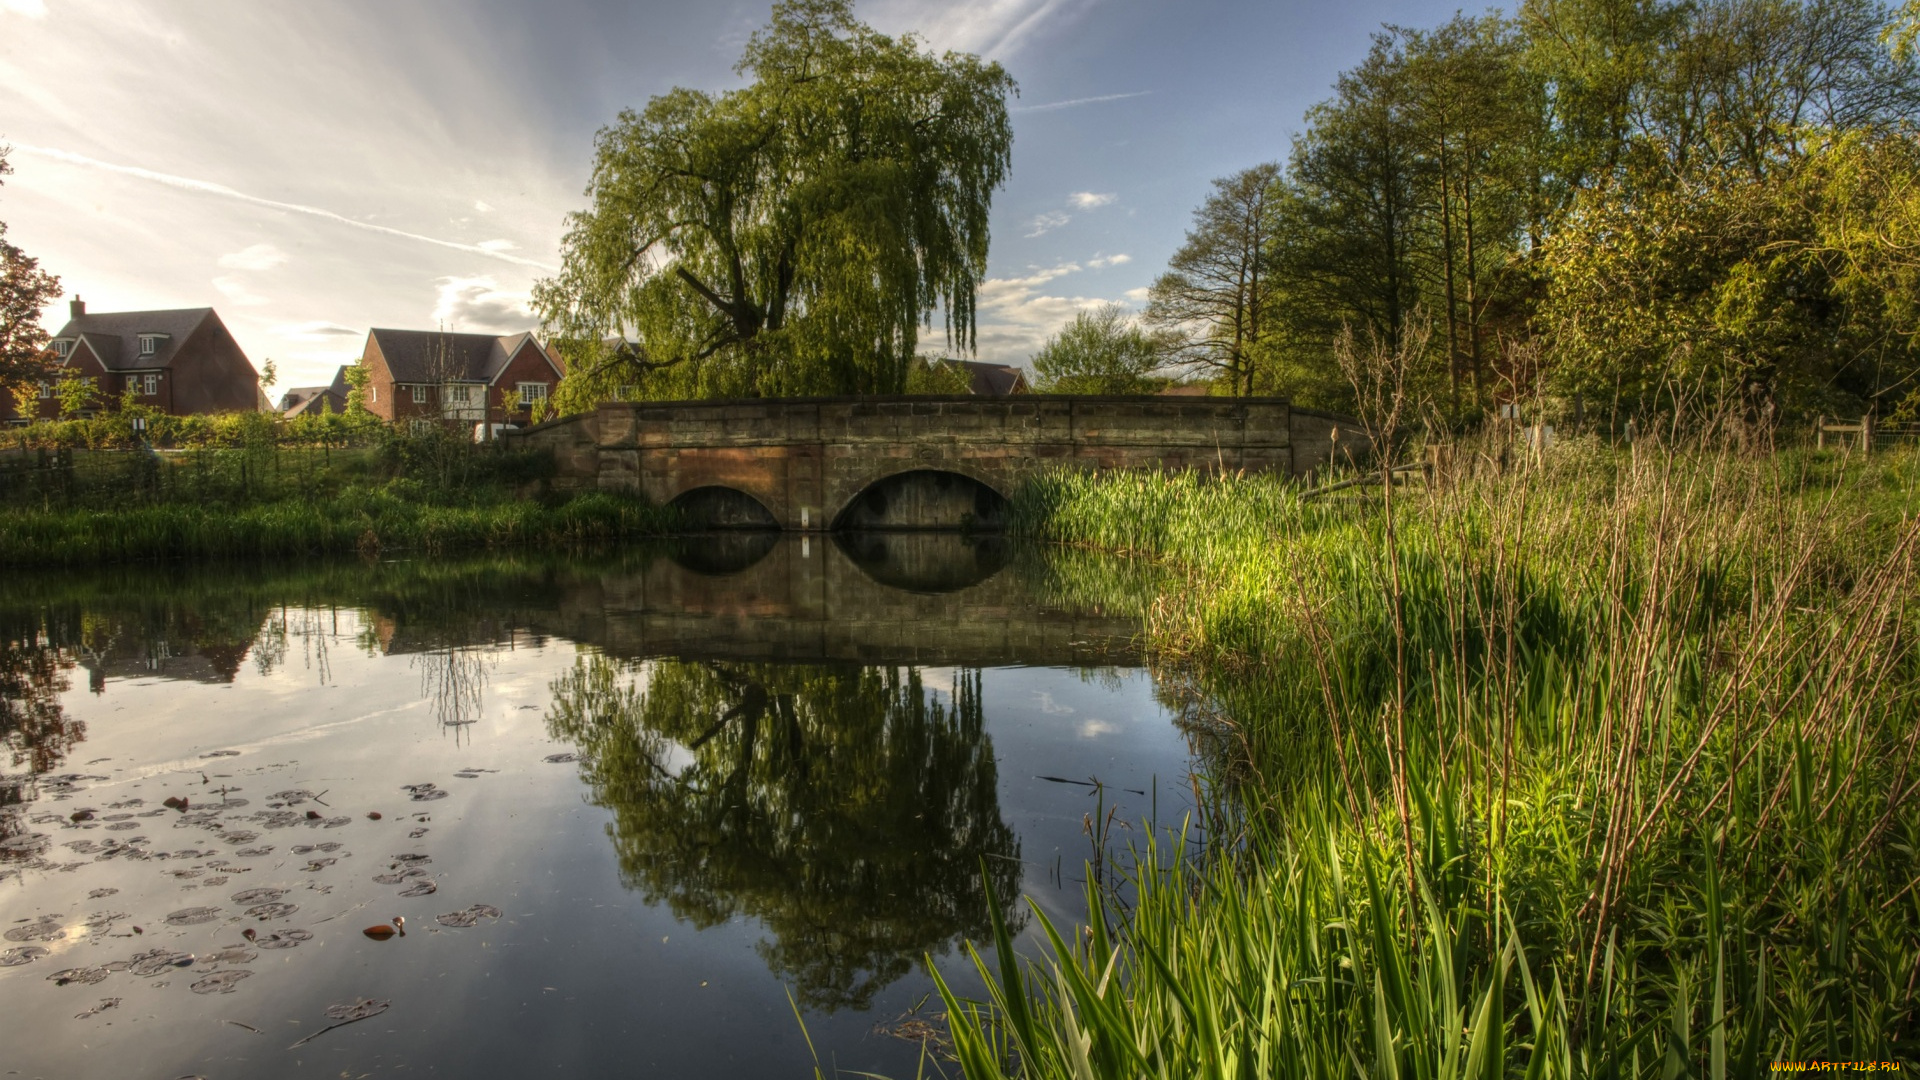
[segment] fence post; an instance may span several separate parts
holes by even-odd
[[[1824,414],[1819,414],[1816,420],[1816,450],[1825,450],[1826,419]]]
[[[1870,454],[1873,422],[1873,416],[1870,411],[1863,414],[1861,421],[1861,445],[1863,457]]]

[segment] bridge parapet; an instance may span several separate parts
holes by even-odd
[[[848,397],[604,404],[595,412],[544,424],[510,436],[515,444],[553,451],[564,487],[639,492],[661,504],[719,490],[751,499],[737,524],[758,523],[815,532],[855,518],[868,528],[992,527],[987,492],[1004,500],[1027,475],[1058,467],[1097,469],[1152,468],[1304,475],[1340,456],[1365,454],[1366,438],[1356,421],[1291,407],[1285,399],[1253,399],[1028,395],[1012,397]]]

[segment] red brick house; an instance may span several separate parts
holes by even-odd
[[[32,419],[57,419],[60,410],[54,384],[74,374],[92,380],[97,396],[93,411],[116,410],[122,394],[131,388],[138,402],[174,415],[258,410],[261,400],[258,373],[212,308],[106,313],[87,313],[84,301],[77,297],[70,302],[70,321],[52,338],[36,411],[32,416],[21,417],[10,394],[0,396],[0,420],[17,423]]]
[[[279,404],[279,410],[284,418],[290,419],[303,415],[320,415],[324,413],[342,414],[346,413],[348,396],[351,389],[346,380],[347,366],[340,366],[329,386],[293,387],[284,393]]]
[[[546,403],[565,370],[561,358],[529,332],[503,336],[377,328],[370,331],[360,363],[368,374],[365,407],[385,420],[438,420],[467,423],[525,423]]]

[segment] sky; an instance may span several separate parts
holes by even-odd
[[[719,92],[741,84],[733,69],[746,38],[766,20],[771,2],[631,0],[0,0],[0,143],[14,147],[0,205],[10,238],[96,311],[213,306],[258,368],[273,358],[281,387],[328,382],[336,366],[358,357],[370,326],[506,333],[538,326],[526,303],[532,284],[556,269],[566,213],[583,207],[595,131],[677,85]],[[917,33],[930,47],[975,52],[1003,63],[1018,82],[1012,176],[993,202],[990,268],[979,298],[978,358],[1021,364],[1078,311],[1110,300],[1136,309],[1184,235],[1212,179],[1285,155],[1308,107],[1327,97],[1338,72],[1359,62],[1380,25],[1434,26],[1456,7],[1422,0],[861,0],[858,15],[886,33]],[[64,298],[44,313],[50,332],[66,321]],[[923,351],[943,350],[943,331],[923,336]]]

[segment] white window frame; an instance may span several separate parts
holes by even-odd
[[[518,382],[517,387],[519,394],[519,403],[521,407],[528,407],[546,402],[548,395],[548,384],[544,382]]]
[[[456,406],[465,407],[472,404],[472,386],[468,384],[456,383],[450,383],[446,389],[448,404]]]
[[[143,357],[157,355],[159,342],[166,336],[157,334],[140,334],[139,339],[139,355]]]
[[[63,361],[70,356],[74,343],[71,339],[55,339],[53,343],[55,354]]]
[[[160,377],[157,373],[147,373],[142,376],[142,393],[146,396],[153,396],[158,394]]]
[[[368,403],[377,402],[377,386],[370,383],[366,388],[367,396]]]
[[[40,399],[47,400],[52,398],[52,383],[45,381],[40,381],[38,385]]]
[[[411,399],[414,404],[419,405],[427,404],[429,400],[428,387],[423,384],[415,384],[410,387],[411,393]]]

